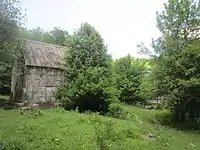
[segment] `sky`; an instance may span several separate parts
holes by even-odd
[[[141,57],[137,53],[138,49],[137,49],[136,45],[142,42],[149,46],[152,38],[157,38],[160,34],[156,26],[156,11],[162,11],[163,5],[167,0],[24,0],[23,6],[26,10],[27,20],[25,26],[29,29],[35,28],[39,26],[45,30],[50,30],[56,26],[66,30],[71,34],[72,34],[74,30],[79,28],[81,23],[87,22],[93,26],[101,35],[104,40],[106,45],[108,45],[108,51],[114,58],[118,58],[130,54],[134,57]]]

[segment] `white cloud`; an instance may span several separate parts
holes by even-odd
[[[74,29],[79,27],[81,22],[87,22],[94,26],[100,33],[105,40],[105,42],[108,46],[109,53],[111,53],[115,58],[123,56],[129,53],[133,55],[133,56],[137,56],[137,51],[136,44],[143,42],[149,45],[152,37],[156,37],[160,34],[156,28],[156,11],[162,9],[162,4],[167,0],[55,0],[26,0],[23,7],[27,8],[27,18],[28,16],[27,27],[32,28],[39,26],[47,30],[51,29],[55,26],[59,26],[63,28],[72,33]]]

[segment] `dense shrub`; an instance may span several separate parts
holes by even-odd
[[[149,117],[149,122],[153,124],[170,125],[171,125],[172,121],[173,121],[172,114],[170,112],[166,111],[161,111],[163,112],[156,113],[151,117]]]
[[[123,57],[115,61],[114,66],[114,70],[117,83],[116,83],[118,91],[119,89],[120,91],[120,98],[119,96],[120,101],[130,104],[135,104],[139,101],[142,102],[144,101],[144,97],[140,94],[140,86],[142,82],[142,80],[146,71],[147,70],[145,66],[146,60],[134,59],[129,55],[125,57]]]
[[[65,82],[62,86],[58,88],[57,99],[61,101],[66,110],[79,108],[78,109],[81,113],[87,110],[104,113],[107,112],[112,99],[114,99],[116,94],[115,90],[113,74],[111,64],[112,60],[110,55],[107,52],[107,48],[105,45],[103,40],[98,32],[92,26],[85,22],[74,34],[67,39],[67,49],[65,57],[64,71],[65,75]]]
[[[110,85],[112,82],[112,78],[108,78],[106,74],[107,74],[105,69],[103,68],[88,68],[88,69],[78,75],[78,77],[70,84],[65,84],[61,87],[60,92],[59,94],[62,95],[61,101],[65,108],[66,109],[75,109],[78,107],[79,112],[83,112],[88,110],[100,112],[107,112],[113,98],[116,94],[116,90]]]
[[[112,143],[123,139],[120,138],[122,137],[121,134],[116,132],[115,126],[114,122],[113,122],[110,120],[98,120],[94,125],[96,137],[96,141],[97,145],[100,150],[109,150],[112,145]]]
[[[152,73],[152,69],[150,69],[149,68],[148,73],[145,74],[141,81],[141,83],[139,87],[139,93],[138,93],[140,97],[141,97],[145,100],[148,101],[146,100],[151,100],[156,98],[155,87]]]
[[[152,42],[152,46],[154,50],[154,53],[150,53],[153,51],[148,51],[144,46],[143,48],[144,52],[149,53],[152,57],[154,61],[154,66],[152,70],[153,74],[153,82],[155,86],[155,93],[157,97],[160,96],[167,98],[169,106],[170,106],[177,121],[183,121],[186,119],[188,114],[189,114],[191,120],[195,120],[196,118],[200,116],[199,102],[200,96],[200,79],[199,81],[200,73],[200,69],[199,65],[200,61],[200,47],[199,40],[200,42],[199,33],[200,20],[199,16],[200,8],[200,3],[196,1],[190,0],[168,0],[168,2],[164,4],[165,6],[163,11],[157,13],[157,26],[161,33],[160,37]]]
[[[115,104],[111,105],[109,109],[108,116],[109,116],[120,119],[126,119],[127,115],[127,112],[119,105],[116,104],[114,105]]]
[[[125,129],[124,128],[123,133],[126,138],[137,139],[141,139],[141,135],[139,131],[133,128],[129,128],[131,127]]]
[[[17,57],[19,50],[17,44],[21,41],[19,32],[19,28],[22,22],[23,18],[22,11],[21,2],[17,0],[1,0],[0,3],[0,53],[0,94],[7,95],[11,94],[10,93],[10,88],[12,71],[12,67],[14,63],[14,61]]]

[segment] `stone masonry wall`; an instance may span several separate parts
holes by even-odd
[[[29,103],[31,104],[43,102],[50,102],[55,101],[55,99],[56,87],[64,80],[63,73],[60,69],[49,68],[35,67],[27,67],[26,72],[25,78],[24,93],[24,101]]]

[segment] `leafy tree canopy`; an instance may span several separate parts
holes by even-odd
[[[178,118],[184,119],[185,115],[188,110],[189,105],[188,102],[194,101],[196,93],[191,94],[188,98],[188,93],[189,87],[195,91],[199,91],[199,86],[197,86],[199,83],[198,77],[200,74],[197,64],[195,64],[199,62],[199,57],[194,55],[199,52],[199,47],[198,43],[200,42],[199,30],[200,22],[200,2],[197,2],[189,0],[169,0],[167,4],[164,4],[165,8],[163,12],[157,13],[157,26],[162,34],[162,36],[153,42],[153,47],[158,56],[155,60],[154,75],[157,86],[158,95],[162,95],[166,96],[169,100],[175,111]],[[193,84],[195,80],[197,85]]]
[[[125,57],[123,57],[115,61],[114,65],[114,69],[116,77],[118,91],[119,90],[121,91],[120,100],[127,103],[131,104],[135,104],[139,101],[143,101],[144,100],[142,96],[138,93],[140,93],[140,88],[139,88],[143,78],[146,73],[147,69],[148,70],[147,66],[149,67],[148,61],[144,59],[134,59],[129,55]]]
[[[107,48],[105,45],[103,40],[98,32],[91,25],[87,23],[83,23],[79,29],[73,33],[75,35],[70,36],[67,41],[67,50],[65,58],[65,82],[63,86],[58,91],[58,98],[60,99],[67,109],[75,109],[75,107],[79,107],[79,111],[91,110],[94,111],[104,112],[108,111],[109,104],[115,95],[115,90],[113,85],[114,81],[113,82],[111,63],[112,59],[107,53]]]
[[[1,93],[9,93],[10,89],[10,84],[13,61],[18,55],[18,44],[20,39],[19,32],[19,27],[23,21],[23,16],[21,12],[22,10],[20,1],[16,0],[1,0],[0,3],[0,89]]]
[[[54,27],[54,29],[50,31],[46,31],[39,27],[37,27],[37,28],[29,30],[22,28],[21,31],[22,34],[24,39],[34,40],[37,41],[49,43],[53,44],[58,45],[64,46],[65,44],[66,39],[68,36],[68,32],[58,27]]]

